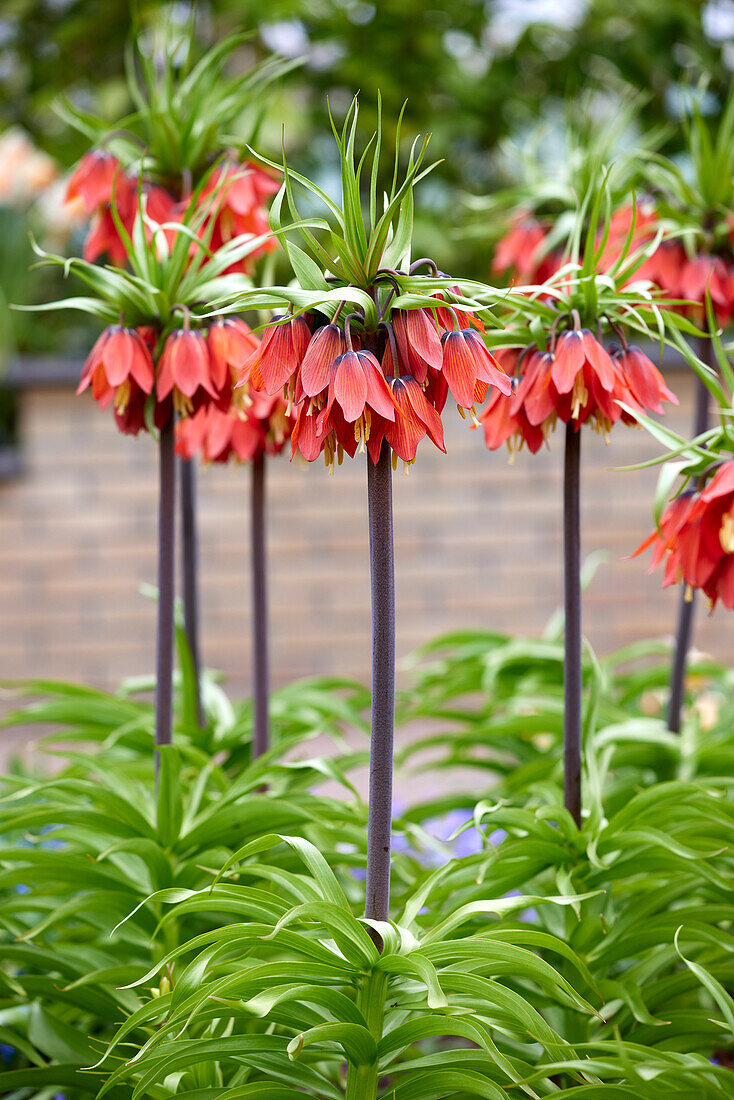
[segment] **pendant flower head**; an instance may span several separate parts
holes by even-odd
[[[186,328],[174,329],[166,340],[158,365],[156,384],[156,395],[158,400],[163,400],[172,394],[174,408],[182,415],[188,415],[203,405],[214,402],[224,409],[228,407],[230,395],[225,385],[224,393],[217,390],[215,383],[216,369],[210,351],[208,340],[203,331]],[[229,374],[223,380],[229,384]]]
[[[247,324],[239,318],[224,317],[213,322],[208,329],[207,341],[211,364],[211,376],[214,387],[221,396],[231,395],[246,362],[259,348],[260,342]]]
[[[557,253],[549,249],[547,243],[548,231],[530,212],[520,211],[512,218],[508,230],[500,240],[494,252],[491,267],[492,275],[509,276],[515,282],[521,284],[535,284],[545,282],[558,268],[561,262]]]
[[[65,197],[66,202],[80,201],[86,213],[91,214],[110,202],[116,178],[122,174],[122,166],[117,158],[104,149],[96,149],[84,154],[68,181]]]
[[[112,402],[119,423],[134,425],[138,421],[137,410],[143,406],[147,396],[152,392],[154,384],[154,366],[150,351],[142,333],[134,328],[115,325],[105,329],[95,343],[85,362],[77,390],[78,395],[90,387],[95,401],[104,409]],[[126,427],[122,429],[131,434],[137,434],[138,428]]]
[[[289,318],[280,319],[266,328],[260,344],[244,363],[237,386],[243,386],[249,382],[254,389],[263,389],[271,396],[282,390],[295,375],[300,366],[311,339],[311,330],[307,321],[302,315]]]
[[[720,465],[708,485],[700,492],[683,493],[669,504],[661,519],[659,529],[652,533],[635,551],[634,557],[652,547],[651,572],[664,562],[663,587],[682,581],[692,589],[701,589],[709,599],[713,611],[719,599],[729,611],[734,609],[734,460],[727,460]]]
[[[410,260],[410,239],[413,216],[413,186],[420,175],[426,144],[412,154],[404,180],[396,179],[385,203],[377,189],[378,165],[369,173],[354,153],[358,106],[354,101],[338,138],[343,195],[341,207],[302,176],[294,179],[328,205],[335,226],[322,243],[300,217],[294,201],[294,180],[286,164],[282,166],[286,179],[271,214],[272,228],[292,262],[295,278],[287,287],[260,288],[233,300],[232,308],[271,308],[274,318],[265,328],[260,346],[245,360],[238,383],[273,395],[281,393],[295,416],[291,447],[311,462],[322,453],[329,469],[346,454],[366,451],[374,464],[386,446],[407,463],[414,461],[418,442],[426,436],[441,449],[445,449],[441,415],[449,395],[475,418],[475,404],[484,400],[490,386],[509,396],[512,383],[483,342],[484,320],[492,321],[487,304],[497,295],[482,284],[464,285],[440,273],[431,259]],[[361,202],[360,183],[371,179],[368,201]],[[300,234],[297,248],[289,239],[288,232]],[[372,157],[379,156],[380,141],[372,143]]]
[[[616,345],[611,355],[589,330],[572,329],[560,334],[553,352],[526,349],[525,354],[514,353],[514,365],[518,372],[515,392],[506,407],[493,396],[480,416],[487,448],[496,449],[506,443],[512,453],[525,445],[534,454],[559,420],[566,424],[573,422],[578,430],[586,421],[607,438],[614,423],[620,420],[628,424],[637,424],[635,412],[662,412],[662,401],[678,403],[675,396],[666,385],[660,371],[636,345]]]
[[[200,201],[203,206],[210,205],[213,224],[211,228],[211,246],[215,249],[243,235],[255,237],[268,236],[270,229],[267,213],[267,203],[279,189],[279,185],[261,168],[249,162],[235,163],[229,161],[211,174],[201,194]],[[258,257],[277,248],[277,239],[269,236],[254,252],[230,265],[228,272],[250,273]]]

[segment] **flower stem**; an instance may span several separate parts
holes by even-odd
[[[395,679],[395,604],[391,450],[384,440],[376,465],[367,458],[372,618],[372,701],[367,849],[366,918],[386,922],[389,918]],[[382,1037],[387,976],[374,969],[361,978],[356,1004],[377,1044]],[[375,1100],[379,1081],[379,1067],[377,1061],[361,1066],[348,1065],[346,1100]],[[383,944],[376,932],[373,937],[380,950]]]
[[[200,671],[199,624],[198,579],[198,543],[196,517],[196,471],[192,460],[181,458],[179,463],[181,491],[182,550],[184,625],[194,671],[194,687],[197,721],[200,728],[204,728],[205,723],[201,699]]]
[[[370,1032],[378,1045],[383,1036],[385,998],[387,990],[387,974],[378,970],[373,970],[361,977],[357,992],[356,1006],[361,1013]],[[379,1065],[376,1061],[358,1066],[352,1065],[348,1066],[345,1100],[375,1100],[379,1081]]]
[[[174,425],[172,416],[160,432],[159,459],[158,570],[158,605],[155,706],[156,719],[155,738],[157,745],[170,744],[172,739],[172,684],[174,641],[175,533],[175,476]]]
[[[579,828],[581,823],[581,744],[582,688],[580,552],[580,434],[571,420],[566,427],[564,469],[564,512],[563,516],[564,558],[565,653],[564,670],[564,803]]]
[[[255,759],[266,752],[269,746],[269,720],[268,715],[269,693],[269,666],[267,610],[267,579],[265,535],[265,457],[261,453],[252,463],[251,525],[253,625],[252,645],[253,651],[253,679],[254,725],[252,755]]]
[[[674,655],[672,664],[668,713],[668,727],[673,732],[680,733],[682,708],[685,688],[685,673],[692,634],[695,605],[695,590],[688,590],[688,586],[681,585]],[[694,437],[702,434],[708,428],[710,399],[708,389],[697,376],[693,427]],[[700,337],[698,350],[699,356],[707,365],[711,365],[711,340],[707,337]]]
[[[389,915],[395,680],[395,606],[391,452],[387,443],[383,442],[377,465],[368,460],[368,493],[372,618],[372,691],[366,898],[366,917],[386,922]]]

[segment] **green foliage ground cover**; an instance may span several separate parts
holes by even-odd
[[[150,1096],[298,1098],[570,1096],[729,1097],[732,1089],[726,1054],[734,1047],[731,762],[733,754],[731,672],[704,658],[692,662],[688,718],[681,737],[670,734],[655,709],[662,701],[669,657],[664,645],[635,646],[600,660],[586,651],[585,819],[578,831],[563,807],[561,767],[562,643],[552,630],[540,641],[472,631],[441,638],[416,655],[411,683],[400,699],[400,717],[430,731],[404,751],[403,770],[422,769],[420,750],[430,748],[430,767],[477,775],[461,793],[415,802],[397,819],[391,924],[370,928],[363,919],[366,809],[349,778],[362,757],[341,736],[362,724],[368,695],[359,685],[333,680],[297,683],[272,696],[274,747],[265,759],[249,762],[250,704],[233,705],[215,682],[207,684],[208,728],[199,732],[192,721],[186,660],[179,680],[176,748],[163,751],[156,789],[151,748],[153,713],[140,681],[113,695],[73,685],[35,682],[6,725],[48,726],[55,743],[52,774],[29,774],[18,767],[3,779],[0,807],[0,1041],[11,1059],[3,1076],[4,1095],[21,1097]],[[317,732],[330,734],[335,751],[308,763],[301,739]],[[323,797],[318,790],[326,779],[339,783],[344,797]],[[359,1067],[346,1086],[346,1063]]]

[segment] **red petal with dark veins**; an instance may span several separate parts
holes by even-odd
[[[103,349],[109,337],[110,329],[108,328],[103,331],[97,339],[85,361],[81,374],[79,383],[76,392],[78,396],[90,385],[95,368],[101,362]]]
[[[403,382],[408,399],[412,408],[424,427],[432,442],[446,454],[442,421],[438,412],[428,400],[420,385],[412,379],[406,378]]]
[[[239,319],[224,319],[213,323],[209,329],[207,339],[213,368],[212,377],[217,390],[222,390],[231,371],[241,371],[248,360],[259,348],[259,342],[246,324]]]
[[[556,347],[552,369],[552,380],[559,394],[567,393],[571,391],[577,376],[583,367],[586,358],[581,333],[577,331],[564,332],[559,338]]]
[[[636,399],[647,410],[658,413],[662,412],[662,401],[666,400],[678,405],[678,400],[665,384],[662,374],[646,355],[637,346],[631,345],[617,354],[617,360],[627,383]]]
[[[344,353],[346,347],[343,332],[335,325],[331,324],[318,329],[311,338],[301,364],[300,379],[304,394],[310,397],[321,393],[329,384],[331,368],[337,358]]]
[[[92,395],[94,399],[103,409],[107,407],[115,394],[115,388],[109,385],[103,368],[100,363],[92,373],[91,379],[92,385]]]
[[[483,428],[485,443],[488,449],[493,450],[499,449],[518,429],[518,422],[511,412],[510,402],[503,401],[502,395],[497,392],[493,392],[479,418]]]
[[[392,316],[392,323],[401,364],[421,385],[426,379],[429,367],[427,362],[412,344],[408,334],[407,315],[404,311],[397,311]],[[440,359],[438,365],[440,369]]]
[[[182,331],[178,335],[174,334],[168,339],[173,339],[173,345],[171,349],[171,365],[176,387],[186,397],[193,397],[200,385],[213,396],[217,396],[210,382],[210,359],[206,340],[202,334],[194,331]]]
[[[412,462],[415,458],[418,444],[426,433],[423,423],[416,423],[415,413],[412,407],[402,380],[397,380],[392,387],[397,406],[395,422],[385,424],[385,437],[392,449],[403,461]]]
[[[474,389],[476,378],[476,370],[471,353],[461,332],[451,331],[444,334],[442,339],[443,355],[442,373],[445,377],[452,395],[459,406],[467,408],[472,406],[474,398]]]
[[[291,435],[292,457],[297,449],[305,459],[310,462],[314,461],[321,452],[326,438],[326,434],[317,434],[316,418],[315,414],[307,415],[308,402],[304,402],[299,412]]]
[[[396,408],[391,389],[387,383],[377,360],[370,352],[362,351],[357,353],[362,364],[367,384],[367,397],[366,402],[375,412],[389,421],[394,421]]]
[[[133,341],[129,331],[119,326],[115,326],[109,330],[109,338],[104,347],[103,358],[105,373],[110,386],[117,387],[129,378],[133,359]]]
[[[283,322],[266,329],[259,353],[252,362],[247,362],[251,367],[258,362],[266,392],[271,395],[277,393],[291,376],[300,362],[295,353],[290,322]]]
[[[370,459],[375,466],[378,462],[383,441],[385,438],[385,432],[388,422],[383,418],[375,414],[371,420],[369,439],[367,441],[367,448]]]
[[[146,395],[152,392],[154,381],[154,364],[149,350],[144,341],[135,330],[131,330],[131,339],[133,350],[133,356],[130,371],[131,375]]]
[[[473,330],[468,329],[461,331],[467,346],[473,356],[477,378],[499,389],[502,394],[509,396],[512,391],[511,380],[502,368],[500,364],[489,351],[479,336]]]
[[[165,344],[161,355],[158,361],[156,380],[156,397],[159,402],[166,398],[171,392],[175,383],[172,367],[171,352],[171,337],[169,336]]]
[[[608,391],[613,390],[615,380],[613,364],[610,355],[602,345],[589,330],[582,330],[582,341],[586,358],[596,373],[603,388]]]
[[[441,340],[434,319],[427,310],[420,308],[406,311],[406,332],[409,345],[416,351],[427,365],[436,369],[440,369],[442,362]]]
[[[734,460],[730,460],[723,463],[716,472],[710,482],[701,495],[701,500],[708,503],[722,496],[730,494],[734,494]]]
[[[334,397],[343,411],[344,419],[348,422],[354,422],[364,411],[368,387],[364,370],[358,352],[347,352],[337,359],[334,383]]]

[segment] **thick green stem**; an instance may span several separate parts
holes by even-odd
[[[379,971],[372,971],[362,977],[357,996],[357,1007],[362,1014],[369,1030],[377,1044],[381,1040],[383,1031],[385,996],[387,987],[387,975]],[[375,1062],[368,1065],[356,1066],[349,1065],[348,1070],[345,1100],[376,1100],[379,1078],[379,1064]]]

